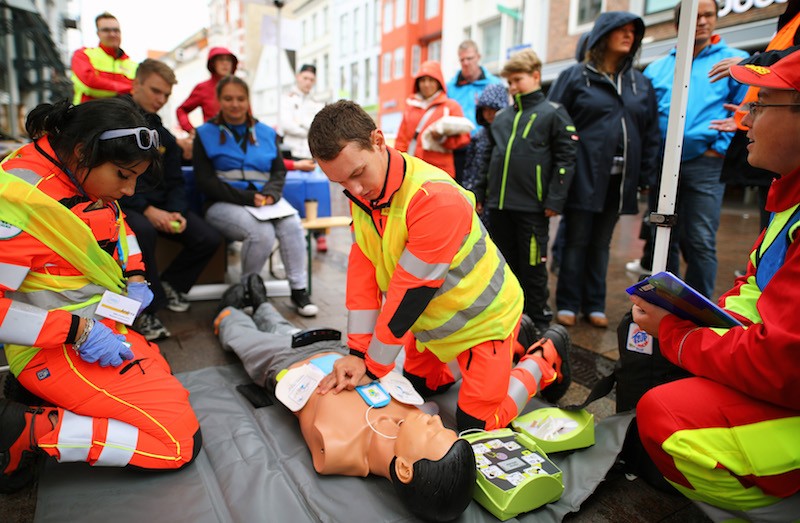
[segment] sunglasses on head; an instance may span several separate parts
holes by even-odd
[[[158,149],[160,146],[160,141],[158,131],[144,127],[138,127],[136,128],[108,130],[104,132],[99,136],[99,140],[109,140],[129,136],[134,136],[137,144],[140,149],[145,150],[152,148]]]

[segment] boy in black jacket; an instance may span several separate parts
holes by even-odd
[[[515,104],[498,113],[490,128],[490,137],[493,145],[487,169],[474,189],[479,213],[485,208],[490,209],[489,232],[522,285],[525,297],[525,313],[532,319],[539,330],[544,332],[553,316],[547,303],[549,295],[546,265],[548,240],[549,218],[558,215],[562,212],[575,167],[578,137],[570,117],[561,105],[546,100],[541,90],[541,61],[532,50],[528,49],[513,55],[500,73],[507,81]]]

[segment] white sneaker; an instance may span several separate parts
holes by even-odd
[[[641,264],[641,259],[635,259],[625,264],[625,270],[632,273],[639,275],[650,275],[652,271],[649,269],[644,268]]]
[[[291,300],[297,311],[301,316],[310,317],[316,316],[318,312],[318,307],[311,302],[309,294],[305,289],[299,290],[295,290],[293,289],[291,293]]]
[[[184,312],[189,310],[190,304],[186,298],[185,294],[179,292],[172,287],[168,282],[162,281],[161,283],[167,299],[167,308],[174,312]]]

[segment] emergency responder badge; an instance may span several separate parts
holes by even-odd
[[[49,369],[45,368],[43,369],[38,371],[36,375],[37,375],[37,378],[41,381],[48,378],[51,375]]]
[[[22,231],[21,229],[1,220],[0,221],[0,240],[10,239],[19,235]]]

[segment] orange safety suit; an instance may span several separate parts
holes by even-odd
[[[115,201],[99,207],[79,192],[73,182],[57,163],[56,154],[45,137],[14,152],[0,165],[0,290],[0,336],[12,372],[25,388],[58,408],[58,422],[52,431],[37,440],[38,447],[61,461],[82,461],[105,466],[134,466],[144,468],[179,468],[190,462],[200,448],[200,427],[188,401],[188,393],[172,374],[158,347],[123,325],[108,319],[95,318],[116,332],[124,335],[135,357],[119,367],[103,367],[83,361],[71,347],[77,336],[79,317],[91,318],[104,291],[123,293],[126,277],[145,273],[137,241],[129,230]]]
[[[356,242],[351,247],[347,276],[348,342],[352,354],[364,358],[368,374],[374,378],[383,376],[393,368],[395,356],[405,347],[404,372],[422,392],[436,392],[448,387],[461,375],[457,417],[459,428],[478,427],[490,429],[506,426],[517,415],[542,383],[554,379],[553,369],[525,359],[513,368],[514,342],[522,309],[522,292],[519,284],[474,212],[474,197],[441,171],[417,159],[387,148],[389,157],[386,182],[380,200],[368,201],[349,193]]]
[[[414,89],[415,95],[406,99],[406,109],[396,136],[395,146],[399,151],[413,153],[408,149],[416,137],[413,155],[447,172],[451,177],[455,177],[455,170],[452,150],[464,147],[470,143],[470,132],[449,136],[439,143],[435,149],[426,149],[423,145],[422,137],[426,130],[439,119],[446,115],[463,117],[464,113],[458,102],[447,97],[445,85],[439,65],[435,62],[428,61],[422,64],[415,78]],[[431,77],[438,81],[442,90],[431,100],[423,100],[418,90],[418,80],[424,76]],[[425,118],[423,125],[418,129],[420,121]]]
[[[73,104],[77,105],[92,99],[110,97],[130,93],[138,64],[120,49],[114,50],[101,45],[95,48],[81,48],[74,52],[71,63],[72,77],[74,88],[74,95]]]

